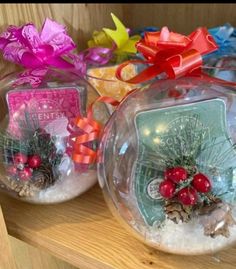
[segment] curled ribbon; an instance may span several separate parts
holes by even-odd
[[[98,64],[99,65],[106,64],[112,56],[112,50],[107,48],[92,48],[82,52],[77,55],[71,52],[77,46],[66,32],[66,28],[58,23],[47,18],[44,23],[40,32],[38,32],[34,24],[30,23],[19,27],[13,26],[9,26],[6,31],[0,35],[0,49],[3,53],[3,57],[7,60],[23,66],[26,70],[20,74],[19,78],[15,81],[14,85],[18,85],[26,83],[30,83],[34,88],[39,86],[43,78],[47,73],[50,67],[57,69],[67,69],[74,73],[81,75],[85,75],[87,70],[88,65]]]
[[[74,162],[79,163],[88,164],[93,163],[96,159],[96,151],[85,145],[86,143],[97,140],[99,137],[101,128],[99,124],[95,121],[90,118],[86,117],[79,117],[81,116],[77,117],[72,121],[70,123],[67,128],[70,133],[69,138],[69,146],[67,149],[67,154],[68,152],[71,156]]]
[[[99,139],[102,129],[100,124],[93,119],[93,107],[95,102],[101,102],[115,106],[116,106],[120,103],[118,101],[110,97],[101,96],[94,102],[89,106],[87,113],[87,117],[78,116],[70,122],[67,128],[70,134],[68,142],[69,146],[66,152],[72,156],[72,160],[76,163],[83,164],[92,164],[96,162],[97,158],[97,151],[95,145],[95,149],[90,148],[93,146],[87,144],[90,142],[95,142]]]
[[[145,60],[132,60],[124,62],[117,68],[116,75],[118,79],[130,83],[140,83],[146,81],[163,74],[170,78],[177,78],[191,74],[201,74],[202,56],[218,49],[217,45],[212,36],[208,32],[206,28],[199,28],[187,36],[182,35],[174,32],[169,32],[168,27],[163,27],[160,32],[146,32],[143,39],[136,44],[137,50],[144,55]],[[148,67],[140,73],[131,79],[125,80],[122,77],[122,69],[131,63],[148,65]]]
[[[99,66],[107,64],[112,57],[112,50],[108,48],[98,47],[94,47],[96,48],[90,48],[83,51],[78,54],[69,54],[68,57],[73,61],[76,71],[77,69],[77,74],[81,75],[85,75],[89,66]]]

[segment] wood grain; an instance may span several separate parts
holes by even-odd
[[[219,4],[215,3],[213,4],[135,4],[123,5],[123,13],[124,19],[128,26],[132,28],[147,26],[157,26],[159,27],[166,26],[173,31],[188,34],[196,28],[200,26],[205,26],[209,28],[218,26],[224,24],[228,22],[235,26],[236,26],[236,18],[235,14],[236,10],[236,4]]]
[[[10,234],[40,249],[45,250],[50,253],[69,263],[82,269],[149,269],[180,269],[184,268],[199,269],[235,269],[236,258],[235,254],[236,246],[221,252],[214,256],[210,255],[200,256],[189,256],[185,257],[168,254],[153,249],[143,244],[126,231],[111,214],[105,203],[100,189],[96,186],[87,193],[71,201],[62,204],[47,206],[32,205],[1,195],[0,200],[8,229]]]
[[[10,245],[7,231],[2,213],[1,206],[0,208],[0,269],[16,269],[14,259]]]
[[[78,267],[75,267],[66,262],[63,261],[53,256],[46,252],[32,246],[11,236],[9,236],[12,252],[15,258],[16,265],[18,269],[75,269]]]

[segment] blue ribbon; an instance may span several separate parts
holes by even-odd
[[[204,59],[206,59],[217,56],[227,55],[231,55],[236,53],[236,30],[231,24],[227,23],[225,25],[209,29],[208,30],[210,34],[211,34],[219,47],[220,48],[216,51],[212,53],[205,56]]]

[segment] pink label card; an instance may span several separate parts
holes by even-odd
[[[64,88],[51,88],[37,89],[15,90],[8,92],[7,96],[7,100],[9,111],[9,123],[8,130],[13,136],[15,133],[19,137],[20,123],[25,121],[26,115],[27,113],[29,115],[31,120],[39,127],[45,129],[51,133],[51,135],[57,135],[66,136],[67,132],[66,127],[69,120],[82,114],[83,108],[85,92],[85,88],[83,87],[78,88],[74,87],[66,87]]]

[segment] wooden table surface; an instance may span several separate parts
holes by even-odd
[[[123,229],[123,228],[112,215],[105,204],[101,191],[97,185],[88,192],[80,197],[68,202],[56,205],[45,206],[33,205],[22,202],[1,194],[0,198],[0,202],[9,234],[37,247],[43,249],[69,263],[82,269],[166,269],[183,269],[187,268],[196,269],[216,269],[220,268],[225,269],[236,269],[236,246],[221,252],[215,255],[197,256],[180,256],[164,253],[153,249],[140,242],[130,234]]]

